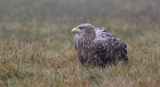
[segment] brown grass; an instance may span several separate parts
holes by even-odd
[[[159,65],[160,59],[160,50],[159,46],[160,44],[159,39],[160,37],[158,27],[160,25],[153,25],[157,27],[152,27],[152,31],[151,29],[145,29],[151,25],[146,24],[146,28],[142,28],[145,25],[130,25],[126,23],[120,27],[118,25],[109,25],[113,29],[109,30],[116,33],[126,41],[128,45],[129,58],[129,62],[128,66],[124,66],[120,64],[116,66],[108,67],[104,69],[92,68],[86,68],[80,64],[76,56],[75,50],[70,42],[69,42],[71,38],[71,34],[66,34],[69,35],[66,39],[62,41],[58,39],[63,39],[66,37],[58,34],[67,33],[65,29],[68,25],[53,25],[55,24],[45,26],[41,28],[37,28],[34,23],[29,30],[24,26],[20,24],[9,24],[5,25],[5,24],[1,25],[1,30],[0,53],[0,85],[6,87],[4,86],[11,87],[47,87],[51,86],[52,87],[100,87],[98,86],[105,87],[107,86],[112,87],[158,87],[160,82],[160,69],[159,71],[160,63]],[[61,26],[64,31],[58,30],[52,30],[54,27],[55,29],[59,26]],[[45,35],[45,33],[51,33],[56,35]],[[134,30],[130,29],[131,26],[136,26]],[[24,34],[28,34],[32,37],[29,37]],[[37,34],[36,36],[36,32],[40,32]],[[40,38],[42,36],[45,38]],[[19,33],[23,33],[22,35]],[[117,29],[120,28],[121,30]],[[129,33],[130,35],[126,34]]]

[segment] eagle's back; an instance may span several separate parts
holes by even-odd
[[[115,36],[112,34],[103,30],[104,29],[98,29],[94,32],[96,32],[96,37],[93,42],[92,45],[92,47],[95,52],[96,58],[101,59],[102,62],[103,60],[105,64],[114,64],[112,63],[116,64],[116,61],[122,60],[126,63],[128,62],[127,51],[127,49],[126,51],[127,46],[123,41],[116,36]]]

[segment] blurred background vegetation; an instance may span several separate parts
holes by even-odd
[[[145,21],[150,20],[159,22],[160,18],[159,16],[160,14],[160,5],[159,7],[160,1],[158,0],[75,0],[33,0],[35,1],[29,0],[11,0],[13,1],[7,0],[1,0],[0,2],[1,21],[15,21],[22,22],[26,21],[37,20],[50,21],[54,21],[68,22],[79,21],[79,20],[84,21],[83,19],[85,19],[85,21],[90,21],[97,18],[101,18],[107,20],[109,17],[109,19],[116,18],[129,20],[136,21]]]

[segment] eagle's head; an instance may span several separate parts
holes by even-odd
[[[90,33],[94,33],[94,30],[95,26],[89,23],[83,23],[85,24],[81,24],[76,27],[75,27],[70,31],[73,33],[77,34],[81,34],[84,33],[82,34]]]

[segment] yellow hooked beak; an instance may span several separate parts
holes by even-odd
[[[71,31],[71,33],[77,33],[81,31],[78,27],[74,27]]]

